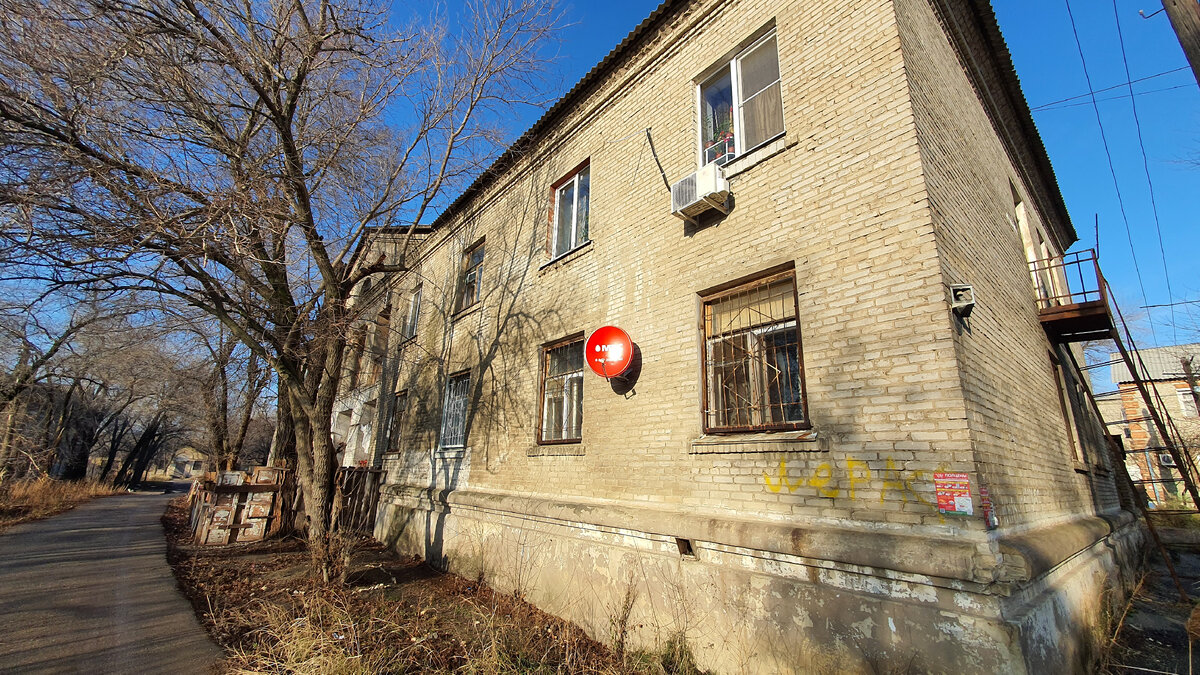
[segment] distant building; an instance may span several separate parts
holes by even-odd
[[[165,463],[154,466],[146,477],[151,480],[190,480],[201,476],[212,467],[209,458],[198,449],[188,446],[180,449]]]
[[[1178,473],[1159,433],[1149,416],[1149,411],[1128,369],[1118,354],[1111,354],[1111,379],[1118,389],[1098,396],[1097,401],[1112,433],[1120,435],[1127,453],[1126,464],[1132,478],[1151,480],[1179,478]],[[1200,343],[1138,350],[1146,369],[1144,379],[1159,405],[1184,440],[1187,450],[1194,458],[1200,455],[1200,419],[1197,415],[1196,397],[1200,394],[1189,385],[1184,362],[1200,377]],[[1177,495],[1182,488],[1182,483],[1151,483],[1144,486],[1148,498],[1157,504]]]
[[[899,670],[907,666],[930,672],[1067,673],[1090,669],[1108,600],[1120,602],[1140,553],[1141,529],[1119,503],[1108,437],[1091,399],[1078,342],[1112,329],[1104,294],[1068,285],[1067,267],[1098,279],[1091,257],[1062,254],[1076,238],[988,2],[973,0],[883,0],[873,3],[667,0],[444,211],[430,229],[368,232],[354,260],[404,262],[408,272],[369,279],[353,295],[358,314],[333,423],[345,464],[386,469],[375,536],[398,549],[521,596],[579,624],[598,639],[648,649],[682,639],[702,666],[729,673]],[[586,366],[585,340],[606,324],[625,329],[636,348],[628,375],[607,381]]]

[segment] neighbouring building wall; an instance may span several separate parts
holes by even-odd
[[[1028,312],[1016,329],[980,346],[959,334],[947,306],[946,279],[965,270],[969,250],[955,244],[955,224],[974,210],[927,158],[958,150],[996,157],[996,147],[933,148],[920,125],[937,120],[937,111],[913,109],[924,80],[957,68],[954,54],[928,33],[927,69],[912,74],[904,40],[929,27],[929,10],[886,2],[719,2],[667,3],[644,34],[544,123],[536,140],[455,205],[407,262],[409,272],[386,283],[400,296],[420,284],[423,304],[415,338],[390,343],[397,373],[380,388],[381,412],[402,394],[404,411],[379,414],[376,434],[388,433],[387,479],[376,531],[382,540],[459,573],[481,576],[583,626],[596,637],[651,649],[681,635],[703,665],[725,672],[816,672],[915,662],[933,671],[1020,672],[1025,666],[1020,633],[1008,620],[998,580],[1019,595],[1023,579],[1094,591],[1115,563],[1112,557],[1048,571],[1018,551],[1002,552],[986,530],[976,489],[974,517],[939,514],[932,479],[939,470],[995,478],[1012,523],[1035,520],[1015,504],[1027,498],[1090,511],[1051,425],[1037,421],[1015,441],[998,431],[1008,418],[1025,419],[996,400],[1009,395],[1044,411],[1049,375],[1039,370],[995,375],[1008,387],[986,397],[979,380],[1006,357],[983,352],[1001,347],[1045,358],[1035,313],[1018,299],[1030,283],[1018,245],[1009,244],[987,271],[1007,275],[978,290]],[[705,436],[702,430],[702,292],[774,269],[794,277],[810,431]],[[785,135],[726,166],[735,206],[727,217],[689,225],[671,215],[667,182],[697,170],[697,80],[772,27],[777,38]],[[640,349],[636,380],[628,387],[584,372],[581,443],[538,445],[541,346],[604,326],[622,326]],[[553,185],[585,164],[591,177],[590,243],[552,262],[546,246]],[[466,386],[466,444],[445,448],[441,436],[448,381]],[[463,307],[461,277],[482,245],[479,302]],[[956,131],[977,137],[995,133],[978,116]],[[1021,492],[1019,483],[1045,476],[1046,494]],[[1004,222],[966,223],[999,239]],[[998,411],[971,427],[990,399]],[[1062,612],[1058,605],[1034,604],[1040,612]],[[1086,660],[1066,649],[1066,663]],[[951,260],[938,260],[943,240]]]

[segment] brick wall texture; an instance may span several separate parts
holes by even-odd
[[[1106,447],[1089,401],[1072,386],[1075,351],[1049,343],[1039,323],[1014,207],[1014,191],[1026,206],[1025,219],[1059,251],[1074,239],[1070,225],[1054,214],[1054,181],[1034,160],[1041,147],[1022,132],[1021,112],[1004,92],[998,55],[967,4],[924,0],[782,1],[672,3],[646,32],[546,126],[538,139],[403,256],[412,271],[384,281],[387,290],[362,305],[365,317],[421,285],[423,302],[416,339],[402,341],[393,329],[380,389],[346,396],[346,407],[376,396],[375,445],[388,472],[379,536],[457,571],[486,540],[493,583],[515,585],[528,537],[542,537],[547,551],[592,561],[567,575],[562,559],[543,564],[529,598],[577,620],[604,640],[606,611],[634,557],[645,574],[645,621],[671,621],[688,636],[738,633],[733,607],[755,628],[738,649],[694,639],[700,660],[730,672],[806,671],[820,654],[778,654],[765,639],[832,640],[830,649],[867,649],[897,660],[914,644],[923,645],[931,668],[1023,670],[1041,639],[1069,643],[1069,630],[1044,617],[1052,572],[1020,570],[1023,555],[1005,540],[1119,512]],[[702,291],[783,266],[794,270],[808,415],[813,432],[716,436],[702,433]],[[735,202],[728,216],[691,225],[673,216],[663,178],[673,182],[698,169],[696,82],[754,38],[772,29],[777,38],[785,130],[783,137],[725,167]],[[640,373],[628,392],[585,371],[581,443],[538,446],[540,346],[605,325],[625,328],[640,350]],[[586,160],[591,176],[590,244],[552,262],[546,252],[553,184]],[[467,447],[439,448],[446,379],[464,370],[470,373]],[[705,599],[703,618],[679,625],[668,589],[745,584],[743,595]],[[938,513],[934,473],[961,472],[970,476],[973,516]],[[484,245],[480,303],[460,313],[455,304],[464,250]],[[950,283],[973,284],[978,306],[965,322],[948,307]],[[986,527],[979,486],[988,487],[999,528]],[[392,425],[391,392],[407,392],[408,408]],[[1061,564],[1118,569],[1091,555]],[[1070,670],[1074,652],[1065,646],[1050,664]],[[696,556],[681,560],[675,537],[691,539]],[[584,583],[594,603],[563,603]],[[1062,365],[1067,392],[1061,394],[1051,356]],[[1076,577],[1072,593],[1096,590]],[[1094,545],[1094,536],[1057,560]]]

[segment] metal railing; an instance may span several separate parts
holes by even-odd
[[[1058,257],[1030,262],[1030,272],[1037,297],[1038,309],[1043,310],[1066,306],[1095,302],[1107,304],[1108,298],[1105,283],[1098,264],[1098,260],[1094,250],[1088,249]]]

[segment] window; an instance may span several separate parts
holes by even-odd
[[[408,310],[404,317],[401,329],[401,339],[406,340],[414,338],[416,334],[420,308],[422,287],[418,284],[409,297]]]
[[[389,432],[389,452],[400,452],[401,448],[401,442],[404,430],[403,423],[407,412],[408,404],[408,394],[406,390],[395,394],[392,415],[392,420]]]
[[[789,270],[704,297],[704,359],[705,395],[704,424],[706,432],[785,429],[807,427],[803,400],[802,367],[794,279]]]
[[[1183,417],[1189,418],[1193,418],[1197,417],[1197,409],[1195,400],[1189,388],[1178,388],[1176,391]]]
[[[1078,462],[1084,462],[1085,460],[1079,440],[1074,405],[1070,393],[1073,388],[1073,382],[1069,382],[1065,371],[1058,357],[1053,353],[1049,353],[1050,360],[1059,400],[1060,410],[1064,422],[1066,435],[1070,451],[1073,459]]]
[[[779,66],[775,34],[772,32],[739,54],[699,86],[701,134],[701,165],[715,162],[722,165],[737,156],[745,153],[783,133],[784,129]]]
[[[482,240],[463,253],[462,269],[460,278],[458,302],[455,311],[461,311],[474,305],[480,300],[480,278],[484,252],[484,246]]]
[[[365,327],[359,326],[352,329],[347,341],[347,352],[345,358],[346,363],[345,370],[345,377],[347,381],[347,390],[353,390],[358,388],[361,363],[365,342]]]
[[[564,181],[555,186],[553,223],[551,249],[553,257],[558,257],[574,249],[588,241],[588,221],[590,197],[590,167],[586,165]]]
[[[466,371],[452,376],[448,379],[442,417],[441,438],[440,446],[444,448],[463,447],[466,441],[467,416],[470,373]]]
[[[379,312],[374,323],[370,328],[370,336],[368,357],[369,361],[369,369],[364,382],[364,386],[371,386],[377,383],[381,378],[383,369],[383,362],[386,355],[391,319],[391,306],[389,305]]]
[[[548,346],[542,350],[542,412],[538,441],[547,443],[564,442],[575,442],[581,440],[584,350],[584,339],[580,337]]]

